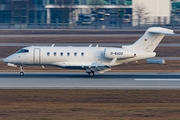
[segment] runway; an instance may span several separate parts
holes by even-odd
[[[31,72],[25,73],[25,76],[19,76],[19,72],[15,72],[5,73],[1,72],[0,75],[0,89],[180,89],[180,73],[126,73],[110,72],[103,74],[97,74],[93,77],[89,77],[88,75],[84,73],[64,72],[56,73],[52,72],[44,73],[35,73]]]

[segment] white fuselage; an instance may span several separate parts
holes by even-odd
[[[117,48],[97,47],[62,47],[54,46],[56,47],[44,46],[32,46],[30,47],[26,47],[20,50],[20,52],[17,52],[3,60],[5,61],[5,62],[17,65],[48,65],[62,67],[67,68],[71,68],[84,69],[84,67],[88,67],[95,66],[102,66],[113,66],[137,60],[152,57],[156,56],[155,55],[154,51],[153,53],[151,52],[148,56],[147,52],[145,53],[132,51],[128,51],[121,48]],[[118,59],[113,62],[112,62],[114,58]],[[23,50],[28,50],[26,51]]]

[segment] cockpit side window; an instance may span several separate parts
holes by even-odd
[[[16,52],[18,53],[28,53],[30,51],[27,49],[22,49],[18,51]]]

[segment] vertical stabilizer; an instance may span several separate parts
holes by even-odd
[[[168,29],[159,27],[152,27],[147,30],[146,31],[142,37],[137,40],[134,44],[125,46],[122,46],[123,49],[132,50],[140,50],[148,52],[153,52],[158,45],[165,35],[166,34],[174,34],[173,30]]]

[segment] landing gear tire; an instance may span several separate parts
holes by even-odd
[[[24,72],[20,72],[20,76],[24,76]]]
[[[91,77],[95,76],[94,75],[94,72],[92,71],[87,73],[89,74],[88,75]]]

